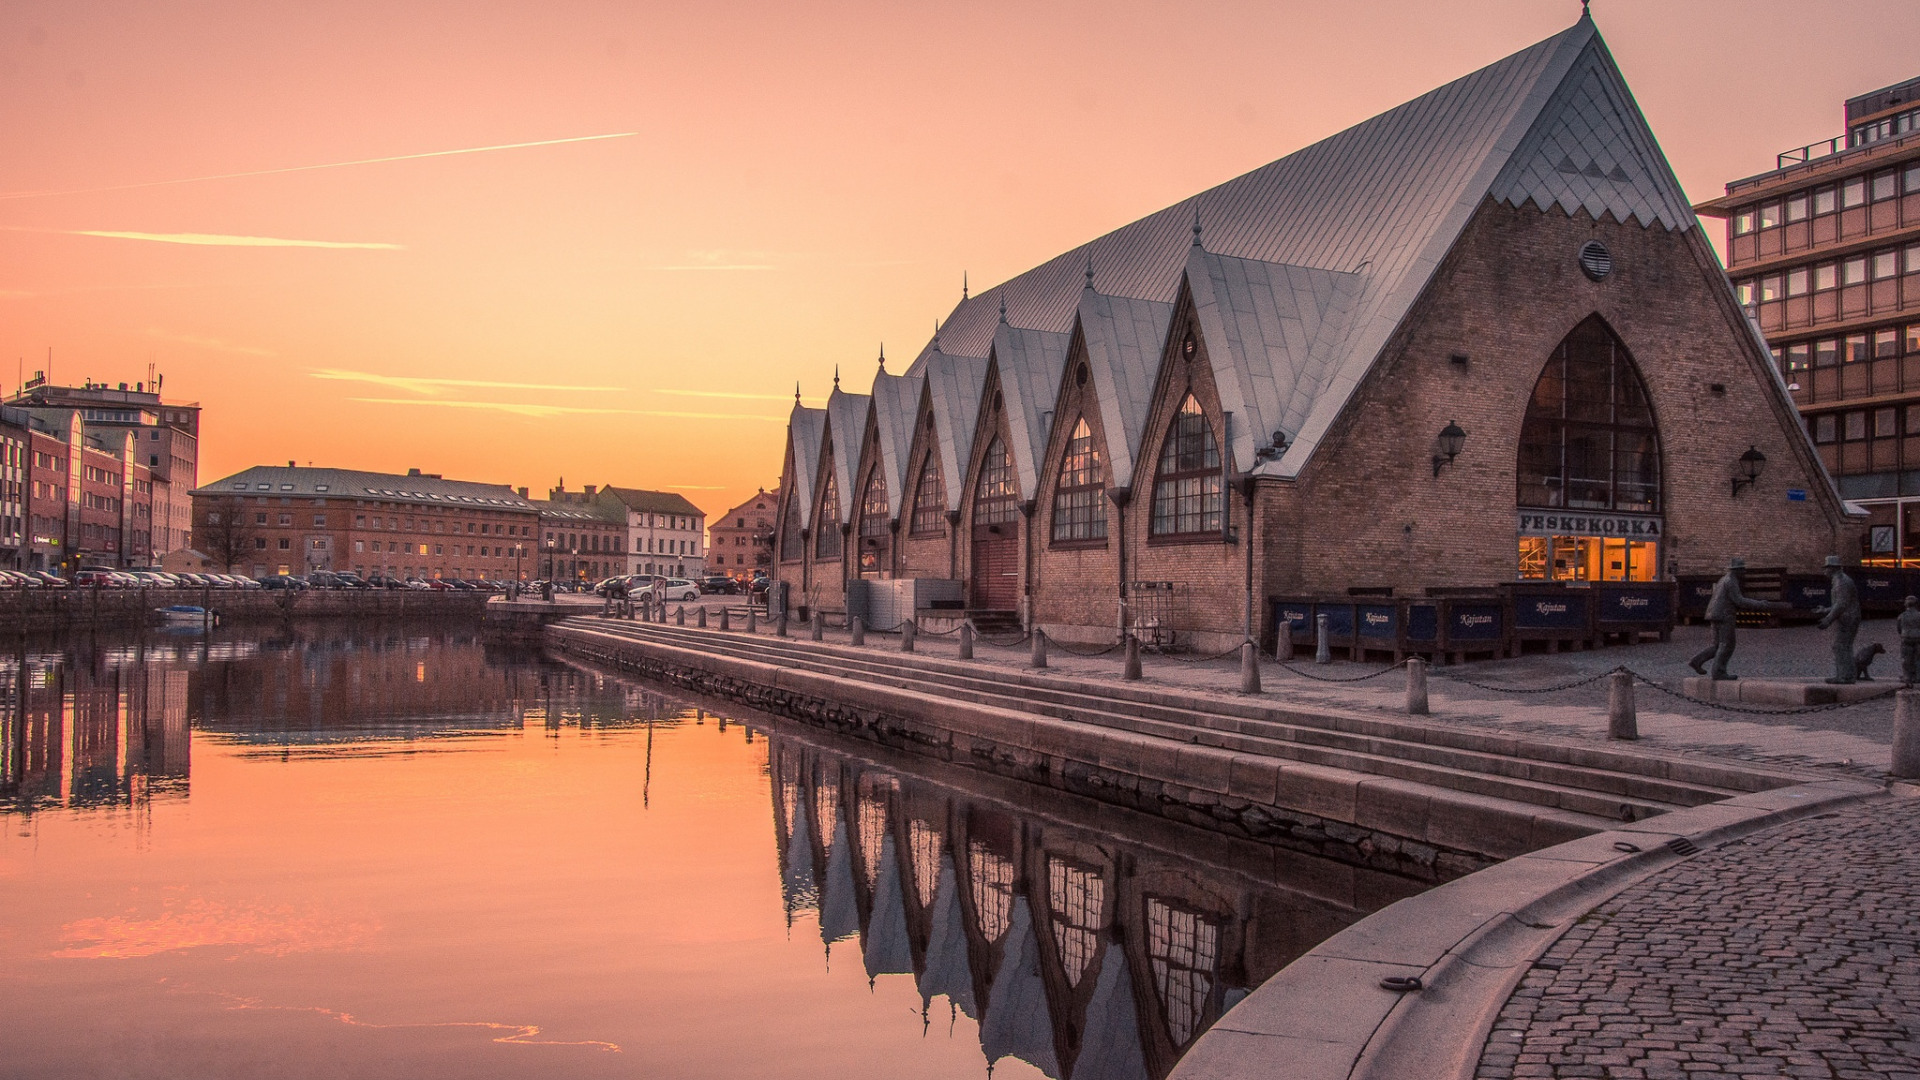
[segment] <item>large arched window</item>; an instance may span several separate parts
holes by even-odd
[[[1192,395],[1187,396],[1173,419],[1161,449],[1154,489],[1150,533],[1155,536],[1196,535],[1217,532],[1222,528],[1223,493],[1218,446],[1203,410]]]
[[[869,474],[862,499],[861,515],[859,521],[859,535],[864,538],[885,538],[889,531],[889,517],[885,483],[879,469],[875,468]]]
[[[1661,464],[1657,432],[1646,389],[1625,348],[1597,315],[1580,324],[1556,349],[1536,385],[1522,427],[1517,475],[1517,502],[1522,506],[1609,511],[1619,513],[1658,514],[1661,509]]]
[[[1013,521],[1017,515],[1017,487],[1012,461],[1001,439],[996,437],[989,446],[983,458],[972,521],[977,525],[989,525]]]
[[[929,452],[923,461],[915,488],[911,517],[910,534],[916,536],[937,536],[943,531],[946,500],[944,482],[935,453]]]
[[[1052,539],[1057,542],[1094,541],[1107,539],[1107,529],[1101,456],[1087,421],[1082,416],[1073,428],[1062,463],[1054,498],[1052,525]]]
[[[825,472],[826,476],[820,507],[815,539],[815,553],[818,558],[838,558],[843,551],[842,538],[837,522],[839,499],[833,463],[829,457]]]

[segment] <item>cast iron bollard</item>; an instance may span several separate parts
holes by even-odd
[[[707,628],[708,622],[707,609],[703,607],[697,610],[696,623],[697,627],[703,629]]]
[[[1406,712],[1411,715],[1429,715],[1429,701],[1426,662],[1423,658],[1415,656],[1408,659],[1407,664],[1406,693]]]
[[[1243,642],[1240,652],[1241,668],[1240,692],[1244,694],[1259,694],[1261,690],[1261,683],[1258,665],[1258,653],[1256,644],[1250,640]]]
[[[959,630],[959,645],[958,658],[964,660],[974,660],[974,631],[970,622],[963,622]]]
[[[683,604],[677,611],[675,620],[677,625],[683,627],[686,625],[686,609]]]
[[[786,610],[782,609],[776,620],[776,633],[778,637],[784,638],[788,636],[788,616]]]
[[[1031,630],[1031,652],[1030,665],[1038,670],[1048,667],[1046,637],[1043,630],[1036,626]]]
[[[1139,681],[1142,677],[1142,672],[1139,648],[1139,639],[1129,631],[1125,639],[1125,664],[1123,679],[1130,681]]]
[[[1632,741],[1638,738],[1633,676],[1629,671],[1617,670],[1611,673],[1609,680],[1609,739]]]
[[[642,614],[639,621],[646,623],[651,622],[651,609],[649,608],[643,607]]]
[[[720,624],[719,629],[724,632],[731,632],[730,610],[724,607],[720,611]]]
[[[809,615],[809,637],[811,641],[816,642],[823,641],[824,622],[819,613],[815,611]]]
[[[1281,662],[1292,662],[1295,658],[1295,653],[1292,624],[1290,620],[1281,620],[1277,626],[1275,653],[1275,660]]]
[[[850,644],[854,646],[863,646],[865,642],[865,628],[864,621],[858,617],[850,617]]]
[[[750,634],[756,634],[758,629],[757,610],[749,604],[747,612],[747,622],[746,631]]]
[[[1920,691],[1902,690],[1896,692],[1896,709],[1893,738],[1891,775],[1896,778],[1909,780],[1920,779]]]
[[[1328,624],[1328,616],[1324,614],[1317,614],[1315,618],[1316,630],[1316,645],[1315,664],[1320,665],[1331,664],[1330,638]]]
[[[917,634],[917,625],[914,620],[910,619],[902,624],[901,637],[901,651],[907,653],[914,653]]]

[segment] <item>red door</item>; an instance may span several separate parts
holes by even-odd
[[[973,530],[971,595],[970,606],[977,610],[1016,610],[1018,606],[1019,586],[1019,559],[1017,523],[1007,522],[995,525],[976,525]]]

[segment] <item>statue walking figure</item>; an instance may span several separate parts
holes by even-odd
[[[1910,595],[1905,598],[1905,608],[1895,622],[1901,641],[1902,679],[1905,686],[1912,687],[1920,680],[1920,597]]]
[[[1731,558],[1727,571],[1716,584],[1711,596],[1706,615],[1714,630],[1714,643],[1690,659],[1689,666],[1698,674],[1709,674],[1701,665],[1712,660],[1711,678],[1718,681],[1738,679],[1726,670],[1736,644],[1736,619],[1739,611],[1787,611],[1790,605],[1746,598],[1740,590],[1746,564],[1743,558]]]
[[[1834,628],[1833,649],[1833,675],[1824,681],[1831,684],[1851,684],[1857,681],[1858,669],[1854,656],[1854,646],[1861,616],[1857,588],[1852,578],[1846,573],[1838,556],[1827,556],[1825,565],[1830,581],[1829,606],[1821,610],[1820,629]]]

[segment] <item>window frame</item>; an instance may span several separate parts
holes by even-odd
[[[1104,547],[1108,542],[1109,532],[1105,507],[1105,483],[1103,455],[1083,413],[1071,429],[1056,478],[1049,532],[1051,545],[1055,547]]]
[[[1227,501],[1221,470],[1222,452],[1209,415],[1193,393],[1188,391],[1166,426],[1158,454],[1149,513],[1149,541],[1194,541],[1223,539]]]

